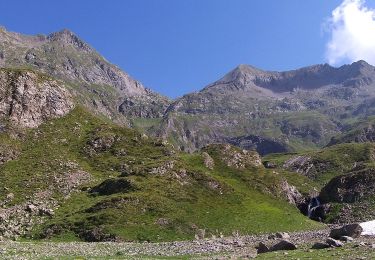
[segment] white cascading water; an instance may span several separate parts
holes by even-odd
[[[316,208],[318,208],[320,206],[320,202],[318,197],[315,197],[311,199],[308,205],[308,217],[311,218],[312,214]]]

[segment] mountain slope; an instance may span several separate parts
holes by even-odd
[[[361,114],[357,113],[364,105],[369,103],[375,97],[375,68],[363,61],[359,61],[350,65],[345,65],[339,68],[335,68],[328,65],[317,65],[287,72],[273,72],[263,71],[247,65],[241,65],[220,79],[199,92],[187,95],[175,101],[168,109],[159,129],[158,135],[169,139],[184,150],[191,151],[213,142],[224,142],[230,140],[251,138],[266,139],[276,143],[283,148],[277,149],[288,151],[321,147],[328,143],[331,137],[340,133],[346,118],[350,118],[372,114],[371,110]],[[264,150],[262,143],[258,143],[258,151]]]
[[[373,117],[367,117],[358,121],[353,124],[349,124],[344,130],[342,134],[338,136],[334,136],[330,141],[328,145],[329,146],[341,143],[357,143],[374,142],[375,140],[375,118]]]
[[[86,106],[119,122],[126,121],[124,116],[131,117],[160,117],[163,113],[169,103],[169,99],[157,94],[146,88],[139,82],[133,79],[127,74],[107,61],[91,47],[76,36],[75,34],[68,30],[65,30],[47,35],[28,36],[6,31],[3,27],[0,30],[0,67],[17,68],[29,68],[36,70],[65,81],[70,86],[78,100]]]

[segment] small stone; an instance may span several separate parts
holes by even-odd
[[[234,240],[234,245],[238,247],[241,247],[245,246],[244,242],[240,240],[236,240],[235,242]]]
[[[26,207],[26,210],[29,212],[35,212],[37,208],[36,206],[32,204],[28,204]]]
[[[345,242],[352,242],[354,239],[352,237],[348,236],[341,236],[339,240]]]
[[[276,239],[276,236],[273,234],[272,234],[268,236],[268,239],[273,239],[271,240]]]
[[[12,200],[14,199],[14,194],[12,193],[10,193],[6,195],[6,199],[11,201]]]
[[[280,232],[276,233],[276,235],[277,238],[285,239],[289,239],[290,237],[290,235],[288,233],[284,232]]]
[[[339,241],[332,238],[328,238],[326,241],[327,244],[333,247],[342,247],[343,245],[343,243]]]

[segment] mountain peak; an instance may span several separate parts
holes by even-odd
[[[253,79],[258,76],[263,75],[266,73],[266,72],[253,66],[245,64],[241,64],[224,76],[220,81],[221,82],[243,81],[245,80],[245,81]]]
[[[264,71],[253,66],[246,64],[241,64],[237,66],[233,71],[234,73],[234,71],[248,74],[256,74],[264,72]]]
[[[365,66],[369,66],[371,65],[364,60],[359,60],[357,61],[352,63],[351,65],[358,65]]]
[[[74,33],[68,29],[63,29],[63,30],[49,34],[47,38],[51,41],[55,41],[60,42],[64,44],[72,45],[79,49],[87,51],[91,51],[92,49],[89,45],[82,40]]]
[[[359,60],[359,61],[354,62],[348,66],[351,66],[349,67],[356,69],[360,69],[373,68],[373,66],[368,63],[367,62],[363,60]]]

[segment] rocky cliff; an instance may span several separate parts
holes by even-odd
[[[14,126],[25,127],[36,127],[47,120],[63,116],[73,109],[74,105],[71,95],[62,82],[56,81],[45,75],[26,70],[0,69],[0,119],[2,123],[2,128],[7,127],[9,123]]]

